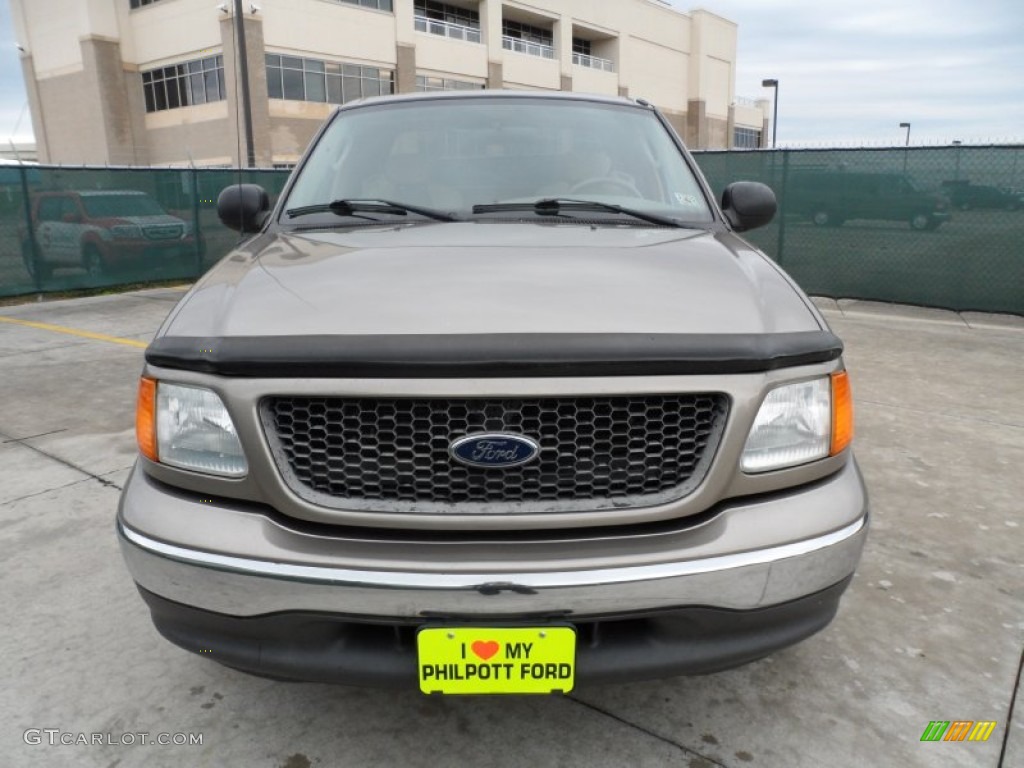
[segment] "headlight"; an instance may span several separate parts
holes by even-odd
[[[742,471],[750,473],[764,472],[802,464],[836,454],[845,449],[852,439],[852,405],[847,374],[843,371],[832,375],[798,383],[784,385],[770,391],[763,401],[747,439],[741,461]]]
[[[115,225],[110,228],[110,233],[114,239],[142,239],[142,232],[140,227],[136,225]]]
[[[203,388],[170,384],[143,378],[140,385],[137,419],[137,432],[140,451],[153,461],[205,473],[233,477],[244,476],[247,472],[247,463],[232,420],[219,396],[210,390]]]

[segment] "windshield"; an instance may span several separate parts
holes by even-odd
[[[165,215],[165,211],[150,197],[138,194],[105,194],[101,195],[83,195],[81,199],[89,218],[106,218]]]
[[[636,107],[580,101],[515,98],[464,98],[386,103],[347,111],[333,122],[302,169],[284,208],[289,209],[326,204],[336,200],[387,200],[471,216],[473,205],[532,202],[555,197],[598,201],[697,222],[711,222],[712,216],[698,183],[668,133],[651,111]]]

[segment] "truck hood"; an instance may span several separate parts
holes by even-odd
[[[344,230],[262,234],[228,256],[196,285],[172,313],[158,335],[211,338],[287,336],[498,334],[766,334],[818,331],[823,327],[807,301],[768,259],[732,234],[712,231],[544,222],[429,223]]]

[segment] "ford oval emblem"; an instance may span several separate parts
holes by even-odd
[[[449,448],[449,453],[455,461],[468,466],[487,468],[506,468],[526,464],[537,457],[541,447],[532,439],[519,435],[497,433],[468,435],[452,442]]]

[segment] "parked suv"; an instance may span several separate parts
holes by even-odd
[[[907,222],[914,230],[934,230],[950,219],[949,202],[945,196],[925,192],[906,174],[838,170],[796,169],[791,173],[786,190],[786,211],[810,219],[816,226],[839,226],[850,220],[878,220]]]
[[[195,235],[190,224],[168,213],[153,199],[143,192],[131,190],[82,190],[45,192],[36,195],[32,201],[31,218],[36,247],[27,231],[22,233],[22,254],[28,272],[47,280],[55,268],[80,267],[93,277],[100,277],[109,271],[133,265],[150,269],[153,262],[176,263],[196,259]]]
[[[124,558],[159,631],[172,642],[231,667],[274,678],[417,688],[426,693],[542,693],[571,690],[577,681],[621,681],[718,670],[745,663],[805,638],[829,624],[858,562],[869,522],[865,489],[851,450],[852,404],[841,343],[806,296],[778,266],[736,234],[772,219],[775,195],[760,183],[734,182],[717,206],[692,159],[664,118],[646,102],[587,95],[487,92],[380,97],[341,106],[318,134],[272,211],[261,188],[244,184],[223,191],[217,205],[223,222],[253,236],[206,274],[174,308],[147,351],[136,412],[140,458],[121,496],[117,526]]]

